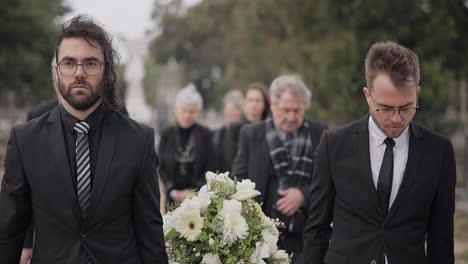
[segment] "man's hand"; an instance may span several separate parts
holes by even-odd
[[[181,203],[183,202],[190,192],[190,190],[189,189],[185,189],[183,190],[175,190],[171,191],[171,198],[177,202],[177,203]]]
[[[278,211],[284,215],[289,216],[293,215],[300,207],[304,202],[304,197],[301,191],[297,188],[291,188],[278,192],[279,195],[282,196],[276,203],[276,207]]]
[[[20,263],[18,264],[29,264],[31,260],[32,256],[33,249],[31,248],[23,248],[21,256]]]

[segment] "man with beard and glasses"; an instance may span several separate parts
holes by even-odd
[[[27,122],[42,115],[50,111],[55,108],[60,104],[61,96],[58,90],[57,82],[57,77],[55,69],[56,63],[56,59],[54,55],[52,66],[52,73],[53,85],[54,91],[56,96],[36,106],[27,113]],[[34,242],[34,224],[32,223],[25,238],[25,241],[23,247],[20,264],[28,264],[32,258],[32,254]],[[123,114],[128,116],[127,110],[124,104],[120,104],[118,111]]]
[[[391,41],[372,45],[365,59],[366,86],[363,91],[370,112],[359,120],[324,133],[318,147],[313,176],[308,221],[304,231],[304,252],[308,263],[323,264],[450,264],[454,263],[453,239],[456,171],[453,146],[449,139],[419,125],[413,121],[418,108],[418,102],[420,73],[418,57],[414,52]]]
[[[115,70],[114,59],[117,55],[113,49],[110,37],[99,25],[87,17],[77,16],[64,24],[58,34],[55,51],[57,63],[55,68],[59,93],[62,98],[61,105],[41,116],[12,129],[6,153],[5,170],[0,195],[0,263],[18,263],[26,231],[33,218],[35,227],[35,243],[31,263],[62,263],[66,264],[113,263],[167,263],[159,204],[160,197],[156,173],[158,162],[155,150],[153,130],[132,120],[118,112],[115,91]]]

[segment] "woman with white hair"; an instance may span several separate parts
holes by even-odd
[[[168,197],[168,202],[176,202],[181,203],[192,189],[200,188],[204,182],[204,173],[211,168],[211,159],[212,147],[211,132],[206,128],[196,123],[197,116],[203,107],[203,103],[202,98],[192,83],[178,92],[176,99],[175,105],[176,117],[176,125],[168,128],[161,132],[159,151],[160,162],[159,167],[159,174],[165,186],[166,193]]]

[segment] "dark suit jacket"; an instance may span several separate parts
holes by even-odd
[[[256,184],[256,188],[261,194],[254,199],[262,205],[262,210],[270,217],[271,207],[276,203],[277,191],[277,177],[273,169],[268,142],[266,136],[266,129],[265,122],[262,121],[244,125],[241,130],[238,152],[233,164],[232,171],[232,175],[239,178],[247,178],[251,180]],[[319,140],[322,133],[328,126],[316,121],[311,121],[305,120],[309,123],[312,133],[312,142],[314,149],[318,146]],[[297,186],[301,191],[304,196],[305,203],[303,209],[308,208],[310,189],[310,182],[302,186]],[[296,248],[293,244],[292,249]],[[298,241],[300,244],[302,241]]]
[[[58,106],[58,100],[57,98],[53,98],[40,104],[36,106],[31,110],[27,113],[27,121],[29,121],[42,115],[52,110],[53,109]],[[32,248],[34,243],[34,224],[32,220],[32,223],[26,235],[23,247],[26,248]],[[124,104],[119,108],[119,112],[127,116],[128,116],[128,113],[126,108]]]
[[[228,129],[227,129],[225,137],[226,138],[225,143],[225,162],[229,167],[230,170],[232,170],[233,163],[235,158],[237,154],[239,142],[241,128],[245,125],[251,123],[246,120],[247,119],[242,119],[241,121],[232,123]]]
[[[174,189],[192,189],[200,188],[205,182],[205,172],[213,169],[213,160],[212,156],[213,152],[212,141],[212,133],[206,128],[198,124],[194,124],[192,133],[194,133],[195,149],[195,159],[194,163],[193,174],[187,178],[177,178],[177,166],[175,158],[176,140],[176,126],[169,127],[161,133],[161,138],[158,153],[160,157],[160,165],[158,171],[159,175],[164,183],[167,196],[169,197],[169,193]]]
[[[162,220],[159,208],[159,192],[156,174],[158,161],[154,147],[154,137],[152,129],[142,125],[117,112],[107,112],[103,120],[100,145],[88,215],[83,219],[72,180],[65,145],[59,109],[56,108],[42,116],[13,129],[8,143],[4,177],[0,194],[0,263],[15,264],[19,262],[25,232],[32,216],[35,221],[35,241],[32,264],[45,263],[84,264],[85,251],[96,264],[112,263],[167,263],[162,228]]]
[[[53,109],[57,106],[58,106],[58,100],[57,98],[53,98],[40,104],[36,106],[31,110],[27,113],[27,121],[31,120],[40,116]]]
[[[379,206],[371,172],[369,149],[368,115],[360,120],[337,129],[329,130],[323,134],[317,151],[309,210],[309,219],[304,232],[304,246],[305,258],[308,263],[349,264],[375,263],[380,247],[384,247],[389,264],[454,264],[453,241],[453,225],[455,174],[455,162],[452,144],[448,139],[418,125],[414,122],[410,123],[410,135],[408,159],[402,182],[395,200],[385,218],[382,210]],[[329,226],[333,221],[333,231]],[[424,248],[427,241],[427,254]]]

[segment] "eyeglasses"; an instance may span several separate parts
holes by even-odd
[[[375,108],[375,110],[379,116],[380,116],[385,119],[390,119],[396,114],[394,113],[398,113],[402,119],[406,119],[411,118],[411,117],[419,108],[418,100],[416,100],[416,106],[409,106],[401,108],[393,109],[395,108]]]
[[[77,70],[80,65],[83,67],[83,70],[86,74],[91,76],[99,74],[101,70],[101,67],[103,63],[97,60],[91,60],[81,64],[75,63],[77,62],[65,60],[57,63],[58,66],[61,74],[65,76],[71,76],[75,74]]]

